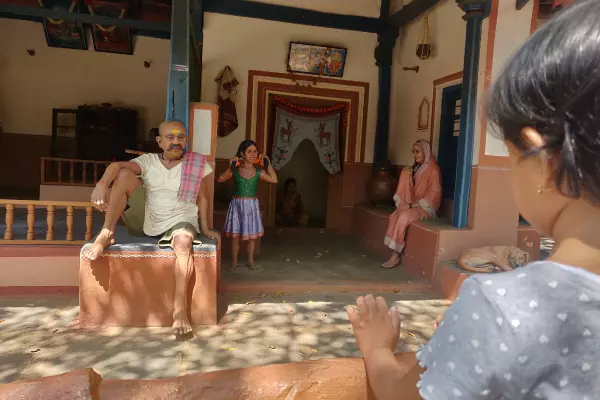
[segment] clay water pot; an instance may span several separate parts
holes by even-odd
[[[392,174],[392,169],[391,164],[388,164],[377,167],[367,187],[367,193],[369,201],[374,205],[388,205],[393,204],[393,197],[397,187],[398,181]]]

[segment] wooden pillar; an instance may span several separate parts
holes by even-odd
[[[399,28],[389,25],[390,0],[382,0],[380,14],[380,19],[383,29],[378,35],[378,45],[375,51],[376,64],[379,68],[379,75],[378,86],[379,90],[376,125],[374,157],[374,165],[379,165],[387,161],[388,157],[388,147],[390,112],[392,67],[393,51],[399,32]]]
[[[457,228],[467,228],[469,200],[472,166],[476,116],[478,75],[479,70],[480,48],[482,32],[482,23],[486,15],[488,0],[456,0],[457,4],[465,13],[463,17],[467,24],[466,32],[461,104],[460,135],[458,141],[457,164],[454,206],[452,220],[453,226]]]
[[[166,120],[177,120],[183,122],[188,128],[189,112],[189,78],[190,22],[190,0],[178,0],[172,2],[171,39],[171,51],[167,92]]]
[[[203,25],[204,21],[203,16],[203,0],[191,0],[191,7],[192,45],[192,55],[189,57],[195,57],[195,59],[190,61],[190,85],[193,85],[190,89],[190,102],[201,102],[202,70],[202,61],[203,39]],[[191,68],[193,64],[195,68]]]

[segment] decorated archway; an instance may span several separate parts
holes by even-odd
[[[345,232],[350,232],[353,210],[358,197],[364,197],[364,190],[357,190],[356,181],[366,181],[371,171],[371,164],[364,164],[367,138],[367,117],[369,101],[369,83],[327,78],[298,76],[262,71],[250,71],[248,79],[249,87],[248,92],[246,137],[255,140],[260,151],[269,154],[271,145],[269,137],[272,133],[273,115],[273,97],[278,96],[300,107],[329,107],[339,104],[344,104],[346,109],[345,124],[341,138],[343,148],[340,166],[341,173],[330,174],[328,182],[326,227]],[[259,188],[259,197],[264,214],[265,226],[275,226],[276,190],[272,185],[265,185]]]

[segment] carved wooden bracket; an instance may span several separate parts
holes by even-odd
[[[417,73],[418,73],[420,68],[419,66],[414,66],[416,67],[403,67],[403,71],[413,71]]]

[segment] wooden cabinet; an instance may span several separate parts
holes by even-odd
[[[101,105],[87,105],[79,106],[76,110],[64,109],[53,109],[53,122],[51,156],[54,157],[101,161],[124,160],[129,160],[132,156],[125,153],[125,149],[137,149],[137,111],[118,107],[112,107],[109,103]]]
[[[84,105],[77,108],[77,158],[81,159],[106,161],[117,160],[127,160],[131,158],[124,150],[129,149],[135,149],[137,144],[137,111],[129,109],[114,107],[108,104],[97,106]]]

